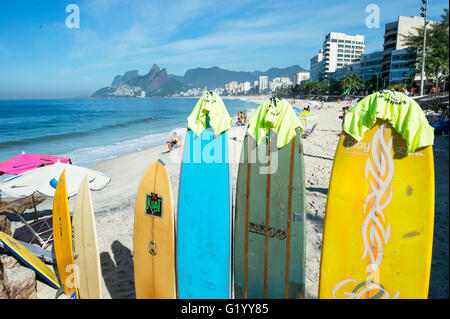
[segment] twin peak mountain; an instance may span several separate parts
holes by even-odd
[[[92,97],[140,97],[144,96],[149,97],[154,96],[158,97],[169,96],[179,92],[188,90],[190,88],[202,88],[206,87],[209,89],[222,87],[227,83],[234,81],[242,82],[249,81],[257,81],[259,76],[266,75],[271,79],[277,77],[292,77],[292,73],[308,71],[297,65],[284,68],[272,68],[264,72],[256,71],[255,72],[233,71],[222,69],[216,66],[209,68],[197,68],[186,71],[184,76],[169,75],[164,67],[161,71],[157,64],[154,64],[148,73],[144,75],[139,75],[137,70],[128,71],[122,75],[117,75],[113,80],[110,86],[97,90]]]

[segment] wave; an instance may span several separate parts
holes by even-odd
[[[176,132],[182,140],[186,134],[187,128],[180,127],[168,131],[148,135],[138,138],[101,146],[82,148],[78,149],[62,154],[58,154],[58,156],[69,157],[73,164],[81,166],[91,166],[99,162],[118,157],[119,156],[143,150],[150,147],[164,144],[169,139],[172,132]]]
[[[121,123],[116,123],[103,126],[89,130],[68,132],[66,133],[51,134],[43,136],[29,138],[21,140],[0,142],[0,148],[2,147],[19,146],[28,145],[41,142],[50,142],[67,139],[73,137],[87,136],[96,134],[100,132],[117,128],[124,128],[132,126],[141,123],[145,123],[146,119],[136,119]]]

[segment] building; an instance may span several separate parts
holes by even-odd
[[[415,80],[419,80],[421,76],[414,76],[415,71],[416,59],[416,51],[406,50],[395,50],[391,52],[390,68],[389,77],[389,85],[400,84],[411,85],[412,83],[407,82],[407,78],[412,76]]]
[[[391,59],[393,51],[402,50],[407,49],[405,37],[409,34],[418,34],[417,28],[423,27],[424,23],[424,18],[415,16],[410,17],[398,16],[397,21],[385,24],[385,28],[383,50],[382,75],[382,78],[390,85]],[[428,29],[432,24],[437,22],[433,22],[428,25]],[[398,52],[397,55],[401,55],[404,53]],[[392,78],[399,78],[396,76]]]
[[[268,76],[259,76],[259,92],[262,93],[267,91],[269,87]]]
[[[251,85],[249,81],[247,81],[243,83],[243,92],[246,93],[249,91],[250,91],[251,87]]]
[[[270,89],[272,92],[279,88],[293,87],[292,86],[293,83],[292,83],[290,78],[288,77],[277,77],[272,80],[269,85]]]
[[[302,82],[309,81],[310,77],[310,72],[298,72],[293,74],[292,81],[294,86],[296,85],[300,85]]]
[[[377,51],[375,52],[362,55],[360,61],[360,76],[363,81],[368,81],[375,77],[375,78],[382,79],[382,71],[383,51]]]
[[[328,73],[328,80],[339,80],[345,76],[349,75],[354,74],[360,77],[361,71],[360,62],[354,62],[356,63],[351,63],[346,65],[346,66],[338,68],[333,72]]]
[[[344,33],[330,32],[325,38],[323,45],[323,60],[320,78],[322,80],[328,80],[328,74],[335,72],[337,68],[341,68],[351,63],[355,63],[359,61],[365,49],[364,36],[360,35],[348,35]]]
[[[321,49],[317,55],[310,59],[310,80],[311,82],[315,82],[320,81],[322,68],[323,60],[323,49]]]

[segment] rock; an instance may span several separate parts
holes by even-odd
[[[14,257],[5,254],[1,254],[3,255],[0,255],[0,262],[1,266],[0,269],[4,269],[3,270],[7,269],[11,269],[19,265],[17,261]]]
[[[3,276],[3,280],[5,289],[9,299],[37,299],[36,285],[35,272],[25,267],[19,265],[15,267],[10,269],[4,269]]]
[[[12,235],[11,230],[11,224],[9,220],[6,215],[0,215],[0,231],[1,231],[9,235]]]
[[[8,294],[7,296],[6,290],[4,286],[4,284],[2,280],[0,280],[0,299],[8,299]]]

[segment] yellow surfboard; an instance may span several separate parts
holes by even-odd
[[[55,192],[53,204],[53,215],[52,219],[53,231],[53,242],[57,265],[61,286],[64,286],[64,293],[71,298],[78,298],[78,292],[76,278],[76,270],[73,257],[72,234],[72,229],[70,217],[66,185],[65,170],[64,170],[59,179]]]
[[[81,299],[100,299],[102,294],[101,289],[101,272],[96,229],[94,214],[89,186],[88,176],[86,175],[78,191],[75,202],[73,212],[74,250],[74,261],[77,268],[77,275],[79,295]]]
[[[375,126],[364,134],[364,138],[358,143],[343,131],[339,141],[333,166],[329,189],[324,227],[319,288],[319,298],[353,299],[374,298],[427,298],[432,254],[434,211],[434,170],[432,146],[423,147],[406,156],[406,143],[390,124],[378,120]]]
[[[0,239],[5,247],[16,257],[20,260],[27,266],[32,269],[54,288],[59,289],[59,285],[58,280],[56,276],[52,270],[42,261],[37,257],[33,253],[20,243],[12,237],[5,233],[0,232]]]
[[[152,163],[146,170],[141,180],[137,194],[134,227],[134,269],[136,298],[141,299],[171,299],[176,298],[175,255],[175,245],[174,218],[171,185],[168,173],[164,163],[159,160]]]

